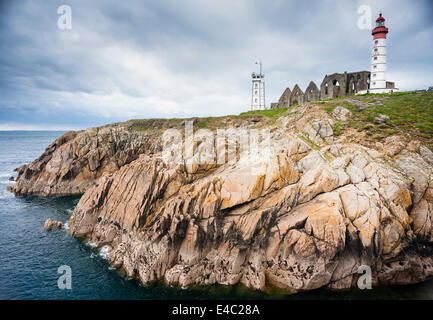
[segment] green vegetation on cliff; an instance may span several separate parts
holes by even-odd
[[[419,140],[433,148],[433,92],[402,92],[391,94],[370,94],[359,96],[337,98],[326,102],[326,111],[331,112],[335,107],[340,106],[344,107],[352,111],[352,116],[350,120],[343,123],[339,123],[333,126],[338,126],[336,134],[347,128],[353,128],[360,132],[366,132],[366,135],[372,139],[379,141],[389,136],[396,134],[402,135],[412,139]]]
[[[310,105],[314,105],[330,113],[338,106],[344,107],[352,111],[352,116],[348,121],[338,122],[333,125],[334,134],[338,136],[351,128],[365,133],[367,139],[380,142],[386,137],[397,134],[413,139],[419,140],[433,149],[433,92],[401,92],[392,94],[370,94],[340,97],[320,102],[309,102]],[[182,128],[184,121],[192,121],[197,129],[204,128],[212,129],[221,128],[228,124],[241,124],[246,121],[250,121],[258,125],[272,125],[279,117],[299,114],[296,110],[297,106],[292,106],[288,108],[273,109],[244,112],[237,116],[231,115],[220,117],[215,117],[180,119],[148,119],[128,121],[130,129],[139,132],[146,132],[150,129]]]

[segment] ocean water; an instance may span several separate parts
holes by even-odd
[[[67,222],[73,209],[79,201],[79,197],[43,198],[35,196],[27,197],[16,197],[6,191],[6,187],[14,182],[7,181],[10,176],[16,176],[12,169],[36,159],[52,141],[63,133],[60,132],[13,131],[15,132],[0,131],[0,299],[433,299],[433,281],[415,285],[396,287],[384,287],[361,291],[357,289],[338,293],[325,290],[317,290],[312,292],[289,295],[274,292],[262,293],[246,289],[241,286],[230,287],[221,285],[183,289],[159,284],[144,286],[133,280],[127,278],[119,272],[111,268],[99,250],[70,236],[65,229],[48,232],[43,229],[44,220],[48,218]],[[72,272],[72,290],[58,288],[57,281],[61,275],[56,272],[61,265],[68,265]]]

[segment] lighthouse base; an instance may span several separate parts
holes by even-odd
[[[357,96],[358,95],[369,93],[378,94],[382,93],[386,93],[391,94],[391,93],[399,91],[398,88],[377,88],[373,89],[364,90],[357,92]]]

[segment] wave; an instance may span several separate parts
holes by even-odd
[[[1,187],[0,190],[0,199],[4,199],[9,198],[13,199],[14,198],[13,193],[10,192],[6,190],[6,188]],[[15,202],[14,204],[16,204]]]
[[[106,260],[108,260],[109,256],[109,247],[110,246],[106,245],[102,247],[101,248],[99,254],[99,256]]]
[[[92,248],[96,248],[97,247],[97,243],[90,241],[86,243],[86,245]]]

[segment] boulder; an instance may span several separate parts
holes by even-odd
[[[61,229],[62,227],[62,222],[54,220],[52,220],[49,218],[45,221],[44,225],[44,229],[50,231],[50,230]]]
[[[349,119],[352,115],[351,111],[343,107],[339,106],[332,111],[332,115],[338,120],[341,121],[345,121]]]

